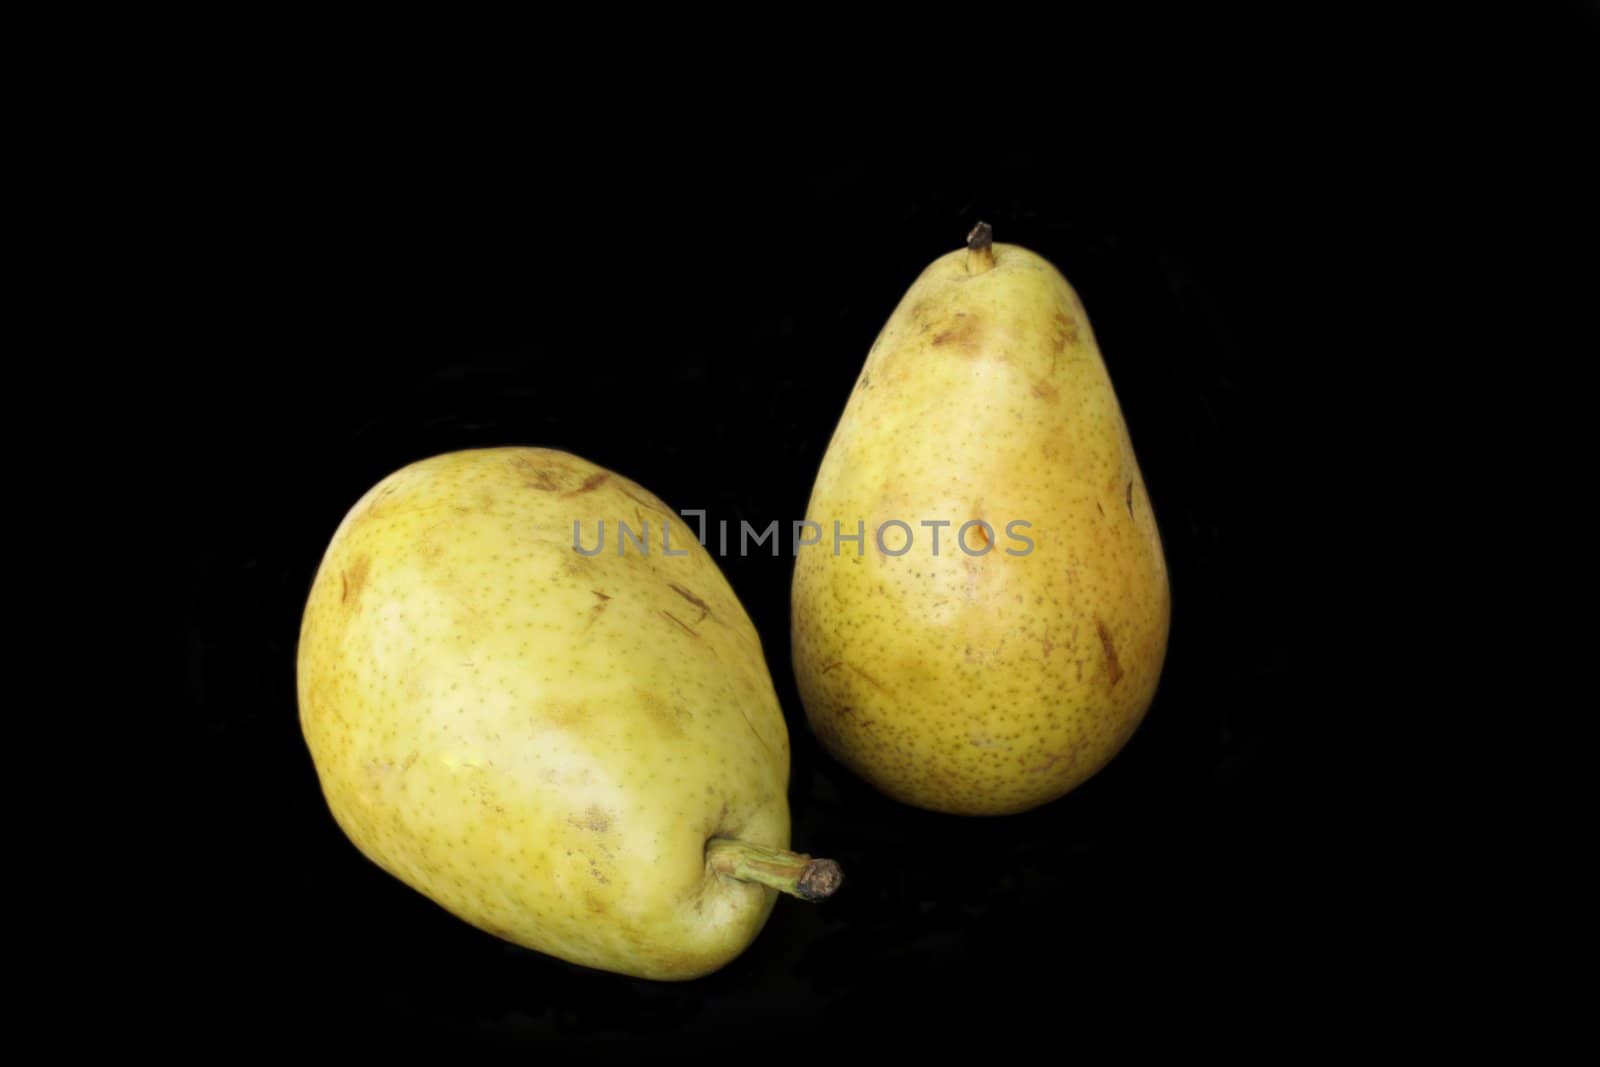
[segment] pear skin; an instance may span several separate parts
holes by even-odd
[[[806,516],[823,531],[820,543],[798,549],[792,592],[792,651],[797,680],[812,730],[835,757],[890,797],[922,808],[971,816],[1025,811],[1068,793],[1104,767],[1132,735],[1154,698],[1171,624],[1168,576],[1157,525],[1116,395],[1083,306],[1073,288],[1049,262],[1020,246],[993,243],[981,224],[968,247],[933,261],[906,293],[874,342],[820,467]],[[846,538],[865,528],[863,543],[835,540],[835,522]]]
[[[757,634],[718,566],[668,506],[628,479],[566,453],[508,447],[453,453],[417,462],[385,478],[358,502],[336,531],[311,588],[300,634],[297,681],[301,724],[329,809],[347,836],[373,862],[466,921],[505,940],[578,964],[650,979],[685,980],[715,970],[741,953],[763,927],[779,890],[819,898],[838,884],[837,867],[789,852],[788,737]],[[590,557],[574,547],[593,548],[601,520],[607,530],[603,550]],[[619,521],[646,542],[619,541]]]

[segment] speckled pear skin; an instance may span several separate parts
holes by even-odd
[[[715,834],[781,849],[789,844],[787,733],[756,631],[715,562],[667,506],[637,484],[572,455],[543,449],[507,448],[452,453],[417,462],[385,478],[362,498],[339,526],[319,568],[305,610],[297,659],[300,720],[328,805],[341,828],[369,859],[461,918],[501,938],[575,963],[645,978],[675,980],[704,975],[736,957],[757,935],[774,904],[775,890],[716,875],[706,865],[706,842]],[[649,554],[617,551],[617,520],[650,530]],[[606,551],[591,559],[574,550],[573,521],[581,521],[581,544],[591,549],[604,519]],[[673,557],[662,555],[662,523],[669,527]]]
[[[940,257],[917,279],[882,329],[866,360],[820,469],[806,515],[824,530],[822,544],[799,549],[792,585],[792,654],[798,685],[813,731],[836,758],[894,799],[941,812],[988,816],[1026,811],[1065,794],[1102,769],[1131,737],[1153,699],[1165,655],[1170,617],[1168,577],[1156,521],[1108,372],[1077,294],[1051,263],[1019,246],[994,244],[992,268],[970,274],[967,249]],[[993,525],[995,540],[988,554],[968,557],[952,543],[960,525],[978,517]],[[881,551],[872,532],[889,518],[907,522],[917,535],[912,550],[897,558]],[[848,541],[833,555],[833,522],[852,534],[859,518],[867,528],[864,556]],[[925,521],[949,520],[936,558]],[[900,549],[905,532],[891,526],[883,535],[890,550]],[[1017,530],[1034,548],[1006,534],[1013,519],[1032,523]],[[966,544],[981,551],[984,532],[973,526]]]

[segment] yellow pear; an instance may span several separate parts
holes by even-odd
[[[916,280],[882,329],[867,358],[820,468],[807,513],[816,530],[797,554],[792,601],[792,652],[799,689],[814,732],[838,759],[891,797],[935,811],[976,815],[1018,813],[1059,797],[1098,772],[1130,738],[1153,699],[1165,653],[1170,617],[1168,577],[1157,526],[1112,383],[1076,292],[1050,263],[1022,247],[995,243],[982,223],[963,249],[936,259]]]
[[[779,889],[810,900],[827,895],[840,882],[837,865],[789,852],[788,737],[757,633],[715,562],[668,507],[639,485],[570,454],[526,447],[455,452],[414,463],[382,480],[344,517],[320,565],[304,614],[298,654],[299,720],[336,823],[369,859],[464,920],[503,939],[579,964],[646,978],[683,980],[710,972],[737,956],[759,934]]]

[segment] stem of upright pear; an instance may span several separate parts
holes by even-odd
[[[843,882],[842,870],[834,860],[816,859],[804,854],[759,846],[727,838],[712,838],[707,845],[708,862],[714,871],[737,880],[764,885],[807,901],[819,901],[832,895]]]
[[[969,274],[979,274],[991,269],[995,261],[992,247],[993,231],[991,224],[980,222],[970,232],[967,239],[968,255],[966,265]]]

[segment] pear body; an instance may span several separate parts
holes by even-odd
[[[717,875],[706,864],[706,842],[719,835],[781,850],[789,842],[787,733],[755,629],[715,562],[665,504],[635,483],[567,453],[506,447],[453,453],[414,463],[379,482],[345,517],[321,562],[303,615],[297,675],[301,723],[328,805],[346,835],[370,860],[469,923],[511,942],[579,964],[651,979],[687,979],[712,971],[738,955],[755,938],[774,904],[775,890]],[[617,522],[649,530],[645,551],[617,535]],[[605,548],[592,558],[574,548],[592,550],[603,519]]]
[[[821,543],[798,549],[792,592],[792,654],[798,685],[813,731],[836,758],[893,798],[935,811],[975,815],[1018,813],[1059,797],[1099,771],[1129,739],[1153,699],[1165,653],[1171,611],[1167,573],[1157,525],[1112,383],[1077,294],[1052,264],[1021,247],[995,243],[990,266],[965,249],[934,260],[908,291],[874,342],[817,475],[807,517],[822,529]],[[864,544],[835,538],[835,523],[846,538],[865,530]]]

